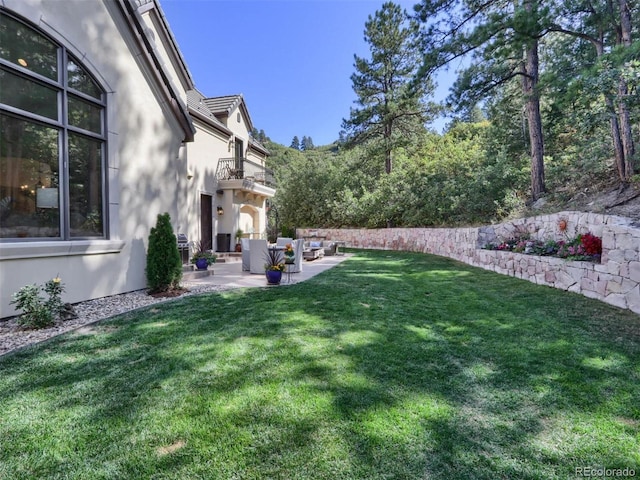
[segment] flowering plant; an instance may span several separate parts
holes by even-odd
[[[17,309],[23,311],[19,318],[19,323],[27,327],[34,328],[43,328],[52,325],[62,314],[65,308],[61,298],[64,288],[60,278],[56,277],[46,282],[44,286],[39,286],[35,284],[23,286],[18,292],[13,294],[11,304],[17,304]],[[39,293],[42,291],[47,294],[48,298],[44,299]]]
[[[196,241],[194,244],[194,253],[191,259],[191,263],[194,264],[196,263],[198,259],[202,258],[206,260],[208,266],[216,262],[217,255],[213,254],[210,250],[206,249],[202,241]]]
[[[284,251],[285,256],[290,256],[290,257],[294,256],[294,251],[291,243],[287,243],[285,246]]]
[[[281,272],[285,271],[285,263],[281,261],[280,254],[279,256],[279,251],[272,249],[268,249],[265,259],[267,260],[264,266],[265,270],[277,271],[281,271]]]
[[[602,252],[602,240],[598,237],[590,233],[586,233],[586,234],[579,236],[581,244],[584,248],[586,254],[591,255],[600,255]]]
[[[571,260],[598,261],[602,252],[602,242],[600,238],[590,233],[585,233],[566,241],[561,241],[549,240],[545,241],[539,240],[530,240],[526,237],[518,238],[513,238],[497,243],[488,243],[484,249],[506,251],[545,256],[554,256]]]

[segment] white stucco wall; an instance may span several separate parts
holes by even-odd
[[[217,195],[216,171],[219,159],[231,156],[228,150],[229,137],[217,131],[203,122],[195,120],[196,133],[193,142],[186,145],[189,172],[194,176],[189,180],[187,187],[188,206],[187,233],[189,240],[198,240],[202,238],[200,218],[200,194],[212,195],[213,209],[213,233],[215,242],[215,235],[219,229],[219,224],[226,215],[219,218],[216,212],[216,206],[221,205],[228,213],[230,218],[231,209],[227,210],[227,206],[224,201],[224,196]],[[230,193],[225,194],[230,197]]]
[[[110,236],[107,240],[28,242],[0,242],[0,318],[16,313],[9,304],[11,294],[26,284],[42,283],[58,274],[67,288],[62,300],[73,302],[140,289],[146,286],[145,272],[147,239],[158,213],[169,212],[176,230],[185,229],[190,223],[186,215],[187,172],[180,146],[184,135],[144,62],[115,2],[76,0],[0,0],[0,4],[32,22],[82,60],[85,67],[93,73],[107,92],[108,160],[108,205]]]

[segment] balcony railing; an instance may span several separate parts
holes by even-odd
[[[232,180],[236,179],[247,180],[251,180],[275,189],[275,179],[272,170],[268,169],[257,163],[251,161],[245,158],[223,158],[218,160],[218,165],[215,177],[219,180]]]

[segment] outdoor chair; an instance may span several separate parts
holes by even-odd
[[[296,239],[298,240],[293,240],[292,244],[294,251],[295,258],[292,270],[290,271],[293,273],[297,273],[302,272],[302,265],[304,246],[304,239]]]
[[[250,242],[248,238],[241,238],[242,258],[242,271],[250,271]]]
[[[250,274],[264,274],[265,270],[264,266],[266,262],[267,252],[267,241],[263,239],[262,240],[258,239],[258,240],[251,239],[249,242],[250,260]]]
[[[288,244],[292,244],[293,240],[292,238],[284,237],[278,237],[276,241],[276,246],[281,247],[285,247],[287,243]]]

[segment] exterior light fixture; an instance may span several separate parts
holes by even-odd
[[[217,206],[217,214],[220,216],[224,214],[224,211],[222,206]]]

